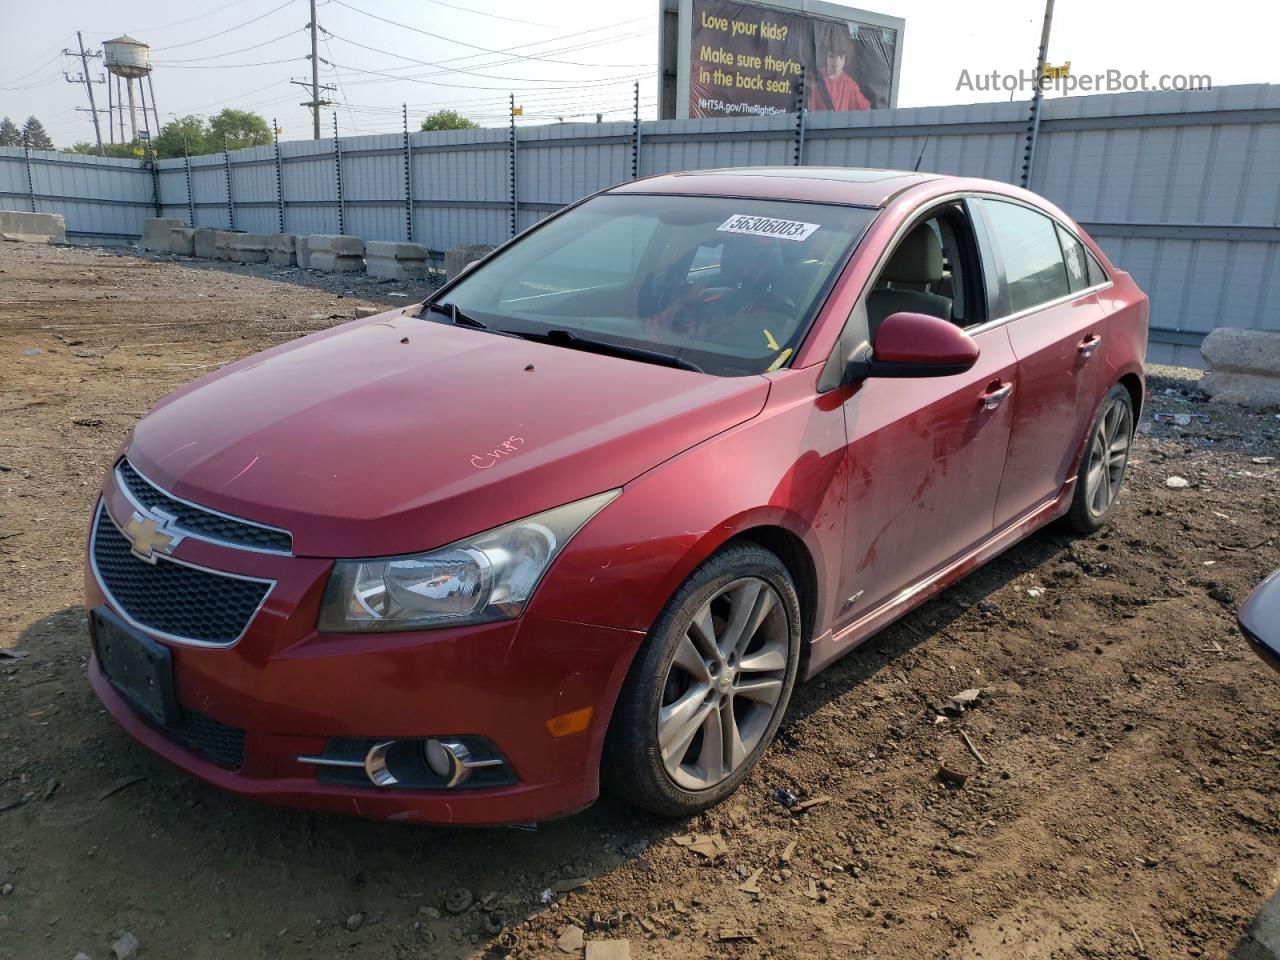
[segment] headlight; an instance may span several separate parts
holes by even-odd
[[[448,626],[518,617],[548,567],[565,545],[588,520],[621,493],[617,489],[553,509],[423,554],[379,559],[337,561],[328,583],[319,619],[318,629],[326,632],[389,631]]]

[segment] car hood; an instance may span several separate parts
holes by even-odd
[[[219,511],[291,530],[298,555],[344,557],[387,555],[423,550],[568,502],[622,485],[664,460],[759,413],[769,392],[765,377],[724,378],[496,335],[415,318],[410,309],[367,318],[307,337],[229,365],[172,394],[138,423],[128,446],[129,461],[148,478],[174,495]]]

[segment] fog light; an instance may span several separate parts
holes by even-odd
[[[427,764],[433,773],[447,781],[453,777],[457,763],[453,755],[442,742],[436,739],[430,739],[425,742],[424,751]]]

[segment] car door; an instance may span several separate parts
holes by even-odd
[[[836,627],[864,617],[904,596],[925,579],[990,536],[1011,427],[1011,403],[1016,362],[1005,328],[987,324],[988,283],[982,268],[970,214],[962,201],[948,205],[940,234],[950,270],[935,287],[955,294],[952,320],[969,330],[981,349],[977,365],[963,374],[921,379],[866,379],[853,392],[844,404],[850,464],[846,551],[842,568],[843,594]],[[905,239],[912,226],[898,236]],[[858,309],[866,312],[866,298]]]
[[[984,198],[977,202],[991,241],[1001,282],[1001,311],[1017,363],[1009,448],[995,514],[997,529],[1055,498],[1062,490],[1074,466],[1082,441],[1108,387],[1098,351],[1106,332],[1106,313],[1096,294],[1098,273],[1090,277],[1091,257],[1071,232],[1041,211],[1014,200]]]

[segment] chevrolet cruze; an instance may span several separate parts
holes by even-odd
[[[1119,492],[1142,398],[1148,299],[1066,214],[1038,196],[1001,183],[875,169],[749,168],[659,176],[607,189],[548,218],[465,271],[424,303],[329,329],[231,364],[174,393],[138,422],[109,472],[91,523],[86,580],[93,650],[89,680],[112,716],[147,747],[207,782],[260,800],[397,820],[493,824],[565,815],[593,802],[602,782],[633,803],[662,815],[688,815],[723,799],[748,776],[781,722],[794,686],[1020,538],[1056,518],[1085,534],[1104,524]]]

